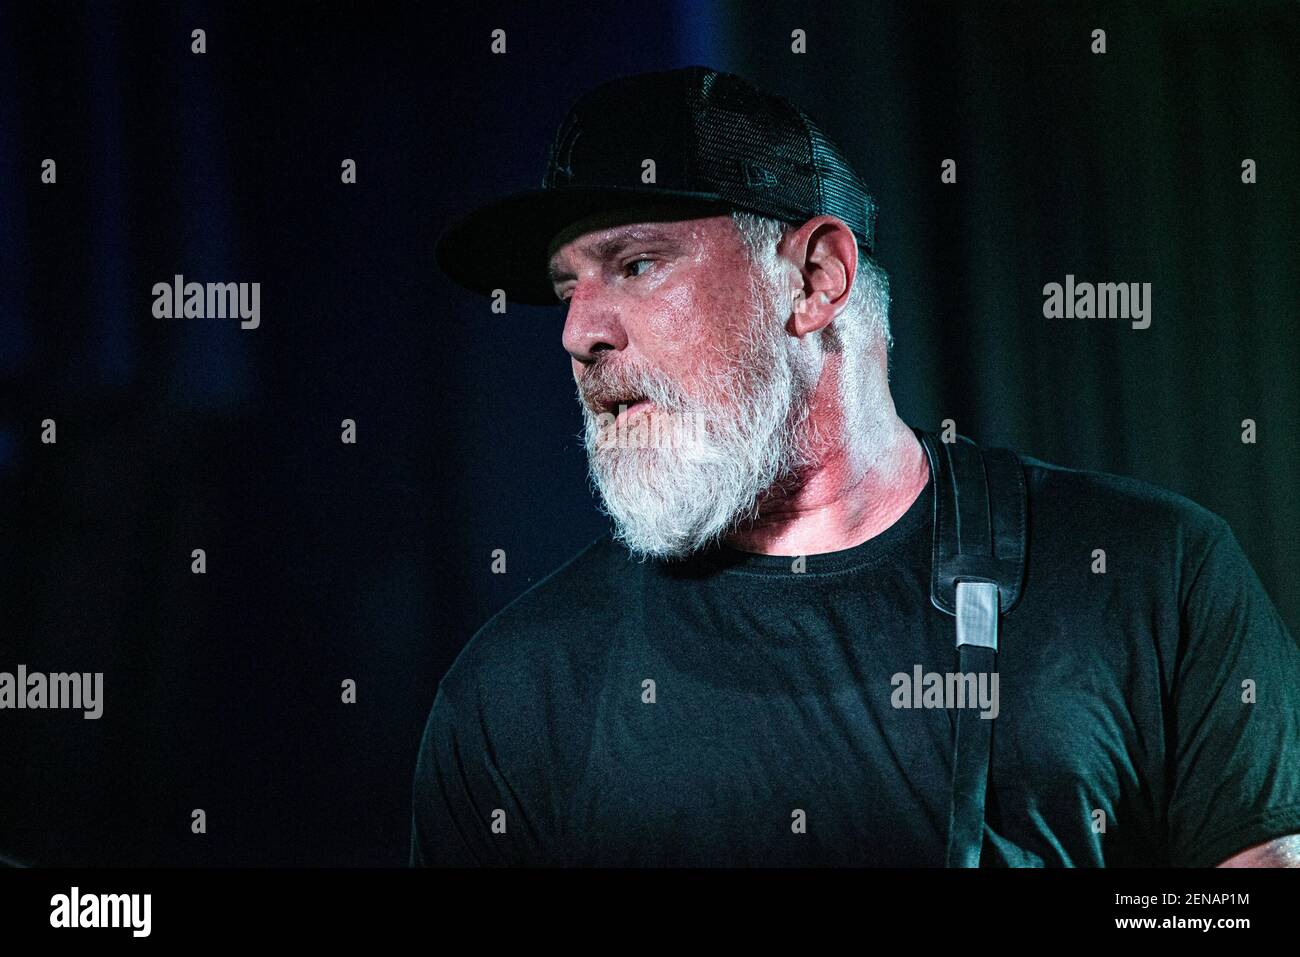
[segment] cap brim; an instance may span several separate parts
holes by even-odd
[[[518,193],[484,206],[447,227],[436,242],[435,255],[439,267],[457,284],[487,296],[497,289],[505,290],[507,301],[535,305],[559,305],[547,273],[549,243],[567,226],[587,216],[629,207],[677,201],[724,202],[718,193],[628,187],[596,186],[539,189]]]

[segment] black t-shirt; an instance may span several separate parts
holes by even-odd
[[[900,676],[955,672],[954,619],[931,606],[929,588],[933,488],[929,484],[895,525],[857,547],[797,560],[721,548],[681,562],[637,561],[606,536],[494,616],[468,643],[439,685],[420,749],[414,786],[412,865],[792,865],[943,866],[950,795],[955,711],[921,704]],[[1027,574],[1021,603],[1001,622],[983,866],[1212,866],[1250,845],[1300,830],[1300,653],[1224,520],[1186,498],[1131,478],[1063,468],[1022,456],[1029,495]]]

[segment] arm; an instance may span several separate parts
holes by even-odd
[[[525,697],[479,673],[472,684],[441,682],[422,739],[413,782],[410,865],[428,867],[504,867],[547,864],[551,815],[546,801],[546,780],[529,771],[527,758],[540,753],[538,725],[519,703]],[[489,706],[492,700],[508,703],[500,709]],[[511,723],[511,716],[523,715],[522,720]]]
[[[1184,584],[1182,635],[1176,658],[1167,727],[1172,790],[1168,806],[1170,861],[1174,866],[1300,867],[1300,691],[1300,648],[1281,620],[1230,529],[1220,521],[1210,528],[1209,545],[1202,550]]]
[[[1217,867],[1275,867],[1300,868],[1300,834],[1292,834],[1253,846],[1221,862]]]
[[[411,867],[474,867],[502,865],[503,843],[494,841],[490,826],[492,813],[504,803],[494,783],[497,778],[488,743],[482,737],[480,724],[472,719],[441,685],[430,713],[418,755],[412,797]]]

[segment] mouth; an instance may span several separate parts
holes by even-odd
[[[649,400],[642,396],[631,395],[600,402],[598,406],[601,413],[607,413],[617,417],[624,414],[629,414],[642,410],[650,405]]]

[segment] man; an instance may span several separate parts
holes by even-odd
[[[943,865],[949,825],[956,709],[924,701],[912,678],[953,669],[953,620],[930,602],[935,481],[918,431],[898,418],[888,387],[887,279],[873,260],[875,204],[845,158],[804,113],[732,75],[697,66],[610,82],[579,99],[556,135],[542,188],[492,205],[448,229],[439,245],[439,264],[464,287],[521,302],[561,301],[593,478],[614,529],[503,610],[472,638],[440,683],[420,749],[413,798],[413,865]],[[1018,606],[1001,620],[996,681],[981,686],[980,706],[993,727],[979,862],[986,866],[1292,864],[1300,823],[1300,654],[1223,519],[1187,499],[1132,479],[1064,468],[1021,456],[1028,497],[1027,573]]]

